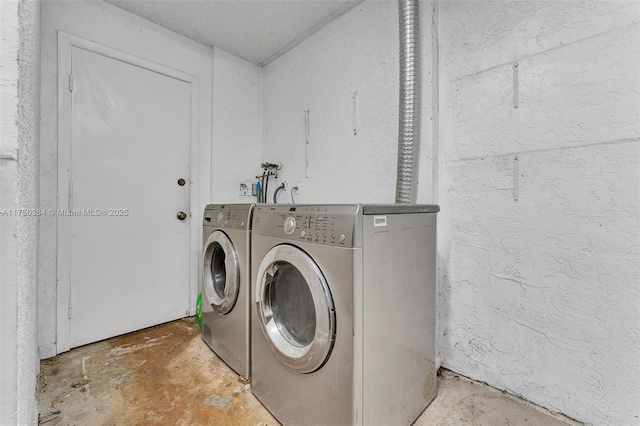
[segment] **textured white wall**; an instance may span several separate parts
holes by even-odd
[[[38,231],[36,217],[8,212],[5,209],[22,209],[26,212],[38,207],[37,189],[39,66],[40,4],[36,1],[5,1],[0,4],[2,20],[1,69],[1,130],[2,138],[0,142],[0,209],[5,210],[0,219],[1,246],[0,253],[0,424],[37,424],[37,406],[35,398],[36,378],[39,360],[37,349],[36,319],[37,279],[36,272]]]
[[[442,3],[439,15],[441,98],[440,255],[440,355],[444,366],[590,424],[627,425],[640,423],[640,311],[639,133],[639,35],[638,2],[453,2]],[[515,91],[513,64],[517,63],[518,79]]]
[[[440,356],[444,366],[593,424],[637,424],[640,382],[638,338],[640,290],[639,239],[638,7],[636,2],[447,2],[438,13],[440,46],[440,198]],[[237,182],[253,175],[260,161],[280,161],[284,164],[279,181],[302,182],[299,202],[392,202],[394,197],[397,130],[398,43],[396,2],[367,1],[262,69],[262,145],[254,144],[256,116],[254,98],[261,96],[255,68],[215,49],[212,55],[214,72],[212,181],[224,183],[203,196],[203,203],[249,201],[236,196]],[[439,197],[431,189],[430,57],[423,57],[423,98],[418,201],[427,203]],[[55,197],[55,134],[50,131],[55,114],[55,77],[42,75],[50,85],[43,100],[43,193],[43,208]],[[41,262],[41,345],[55,342],[55,263],[49,254]],[[103,30],[149,47],[149,38],[133,36],[124,26],[131,21],[108,11]],[[81,35],[93,31],[69,3],[58,18]],[[304,113],[311,111],[310,177],[305,179]],[[422,3],[423,51],[430,56],[430,4]],[[42,39],[46,45],[43,72],[51,72],[55,54],[51,33]],[[51,223],[43,223],[43,253],[53,253]],[[514,108],[513,62],[518,62],[518,108]],[[357,135],[353,136],[353,92],[358,90]],[[158,31],[154,26],[135,20],[138,32]],[[226,158],[239,159],[243,167],[229,167]],[[103,14],[91,3],[89,16]]]
[[[211,142],[212,50],[208,48],[106,3],[91,1],[43,1],[42,6],[42,79],[41,119],[40,202],[43,209],[57,209],[57,30],[63,31],[164,66],[198,77],[199,81],[198,154],[198,161],[191,165],[199,181],[198,211],[193,213],[192,236],[201,234],[201,217],[204,206],[210,199],[211,165]],[[56,217],[41,217],[40,227],[39,268],[39,341],[41,356],[45,358],[56,355]],[[199,274],[198,262],[200,249],[199,237],[192,240],[192,269],[194,274]],[[191,293],[197,295],[196,281]]]
[[[252,180],[260,170],[260,67],[234,56],[218,48],[213,48],[213,103],[212,126],[212,173],[211,196],[208,202],[215,203],[241,203],[254,202],[253,198],[239,195],[239,183]]]
[[[0,109],[0,209],[8,209],[17,208],[18,158],[18,130],[17,126],[18,84],[19,75],[17,57],[19,41],[18,32],[18,2],[0,2],[0,43],[1,64],[0,73]],[[16,236],[17,218],[13,216],[1,216],[0,221],[0,424],[11,424],[16,422],[17,408],[17,290],[17,240]]]
[[[18,108],[19,147],[18,166],[18,206],[28,209],[39,209],[39,188],[38,175],[39,171],[40,79],[41,52],[40,45],[40,0],[21,0],[19,6],[20,38],[18,62],[20,71],[18,94],[19,99]],[[18,297],[17,314],[18,320],[17,373],[18,385],[17,424],[36,424],[38,417],[38,409],[35,396],[39,366],[39,360],[37,330],[37,287],[38,241],[39,237],[38,216],[19,216],[17,225],[18,249]]]
[[[438,27],[439,46],[431,48],[430,3],[421,2],[423,54],[423,109],[418,202],[440,201],[439,260],[440,360],[447,367],[592,424],[637,424],[640,382],[638,338],[640,290],[638,199],[639,166],[638,129],[638,4],[634,2],[455,2],[440,3],[433,18]],[[283,161],[281,180],[303,183],[297,202],[393,202],[395,178],[397,127],[397,2],[366,1],[264,68],[262,100],[262,161]],[[305,179],[304,110],[311,111],[310,142],[310,177]],[[439,64],[440,83],[431,109],[431,60]],[[352,136],[352,91],[359,91],[357,137]],[[514,64],[519,74],[514,97]],[[440,142],[431,148],[431,131]],[[434,131],[429,120],[440,116]]]
[[[278,183],[286,180],[290,187],[295,182],[301,182],[300,195],[295,197],[296,203],[345,203],[349,202],[394,203],[398,131],[398,7],[395,1],[366,1],[263,68],[262,113],[262,161],[282,162],[283,166],[277,184],[270,184],[269,201]],[[431,201],[431,55],[431,3],[423,2],[421,12],[423,52],[423,110],[427,112],[421,128],[419,202]],[[306,178],[305,110],[310,110],[309,143],[309,178]],[[353,94],[357,90],[357,135],[353,135],[354,109]],[[289,193],[280,195],[279,202],[290,202]]]

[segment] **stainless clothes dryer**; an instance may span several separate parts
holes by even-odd
[[[205,208],[203,223],[203,236],[202,333],[203,339],[221,359],[246,380],[250,379],[251,373],[250,360],[250,335],[251,331],[250,320],[250,241],[253,204],[209,205]]]
[[[436,205],[257,205],[254,212],[252,235],[252,391],[268,410],[284,425],[409,424],[414,421],[436,395],[435,335],[436,260]]]

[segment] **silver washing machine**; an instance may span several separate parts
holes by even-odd
[[[252,235],[252,391],[268,410],[284,425],[411,424],[436,396],[435,334],[436,304],[436,214],[439,210],[438,205],[257,205],[254,212]]]
[[[251,331],[250,320],[250,244],[253,204],[208,205],[205,209],[203,223],[203,273],[202,296],[202,337],[215,353],[238,374],[248,381],[251,377],[250,338]]]

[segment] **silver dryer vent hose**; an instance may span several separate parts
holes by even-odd
[[[400,60],[399,118],[397,177],[395,203],[415,203],[414,150],[414,145],[417,139],[419,120],[419,25],[418,0],[399,0]]]

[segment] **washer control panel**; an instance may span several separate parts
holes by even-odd
[[[254,205],[208,205],[204,210],[203,226],[210,226],[220,228],[247,230],[251,229],[250,225],[251,213]]]
[[[338,206],[256,206],[254,217],[253,233],[261,235],[286,238],[293,241],[303,241],[343,247],[352,247],[354,229],[358,212],[358,206],[336,205]]]

